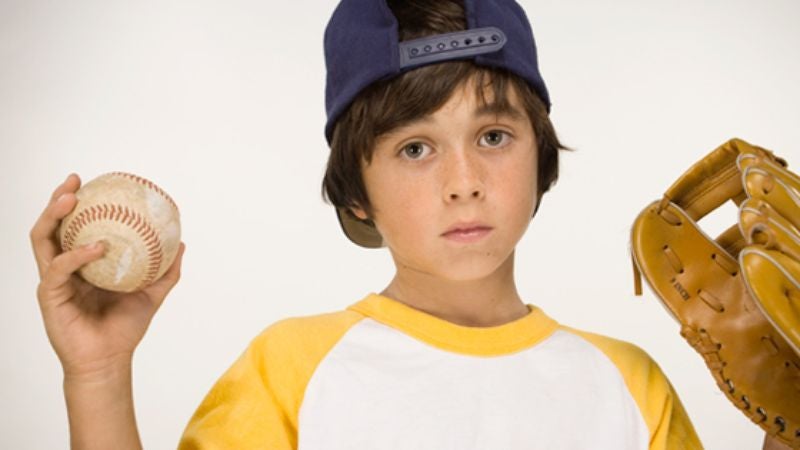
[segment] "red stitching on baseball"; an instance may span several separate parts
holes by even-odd
[[[82,229],[90,223],[101,220],[108,220],[122,223],[133,228],[142,239],[148,252],[148,258],[147,269],[138,289],[152,282],[158,274],[163,260],[163,249],[156,230],[140,214],[121,205],[107,204],[90,206],[80,211],[70,222],[62,238],[62,248],[66,251],[72,250],[76,239]]]
[[[130,173],[116,171],[108,174],[108,175],[117,176],[123,177],[134,181],[156,191],[161,195],[177,210],[178,208],[176,204],[170,196],[158,186],[150,180],[144,178]]]

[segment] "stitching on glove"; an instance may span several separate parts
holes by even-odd
[[[710,292],[700,289],[699,288],[697,294],[704,303],[716,311],[716,312],[721,313],[725,311],[725,309],[720,299],[710,293]]]
[[[711,256],[712,260],[720,267],[732,276],[736,276],[738,273],[738,265],[733,261],[723,256],[718,257],[716,253],[713,253]]]
[[[683,265],[680,259],[677,255],[669,246],[670,245],[664,244],[663,249],[664,253],[669,263],[672,267],[675,272],[679,273],[683,273]]]
[[[761,339],[763,346],[770,356],[774,356],[778,354],[779,350],[777,345],[774,341],[771,336],[763,336]]]
[[[786,428],[786,424],[784,419],[780,416],[776,416],[776,417],[771,427],[770,426],[771,430],[772,431],[776,434],[784,432]]]
[[[761,407],[757,407],[755,411],[756,419],[754,420],[757,424],[758,423],[766,422],[768,418],[766,411]],[[774,431],[774,424],[770,424],[770,429]]]
[[[660,209],[661,204],[656,211],[659,216],[669,224],[673,226],[678,226],[682,225],[682,222],[678,216],[667,209]]]

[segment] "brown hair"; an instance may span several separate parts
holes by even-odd
[[[511,108],[508,96],[508,88],[514,89],[532,124],[538,147],[538,209],[543,194],[548,191],[558,178],[559,149],[572,150],[559,142],[543,101],[521,77],[502,69],[479,66],[469,60],[443,62],[421,67],[404,73],[395,78],[376,82],[364,89],[338,119],[331,136],[330,147],[331,151],[322,184],[322,196],[338,208],[361,207],[370,219],[374,216],[361,173],[361,160],[370,163],[377,139],[382,135],[439,109],[451,96],[454,90],[474,77],[477,98],[486,105],[485,89],[491,85],[493,96],[492,105],[496,111],[505,111]],[[386,0],[400,25],[398,30],[401,41],[429,35],[458,31],[466,29],[463,6],[460,0]]]

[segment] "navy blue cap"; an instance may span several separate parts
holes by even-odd
[[[376,81],[390,79],[415,68],[448,60],[470,59],[479,65],[506,69],[526,80],[544,103],[549,114],[551,104],[546,86],[539,72],[536,47],[530,24],[522,7],[515,0],[463,0],[468,30],[436,35],[400,42],[397,21],[385,0],[342,0],[333,12],[324,33],[324,49],[327,72],[326,83],[326,103],[327,121],[324,133],[329,144],[336,121],[362,90]],[[345,209],[337,208],[337,215],[347,238],[359,245],[371,248],[382,247],[382,238],[373,226],[352,216]]]
[[[362,90],[376,81],[390,78],[417,67],[446,60],[471,59],[483,66],[504,68],[526,80],[540,97],[550,112],[550,98],[544,82],[539,72],[536,47],[530,24],[522,7],[515,0],[464,0],[468,31],[443,34],[420,39],[422,45],[408,46],[415,41],[399,42],[397,20],[384,0],[342,0],[333,13],[324,33],[324,49],[327,72],[326,83],[326,101],[327,121],[324,134],[329,144],[336,121]],[[496,42],[478,42],[481,37],[491,40],[494,35],[506,40],[500,45],[488,45]],[[436,57],[413,61],[413,51],[419,55],[432,54]],[[485,34],[479,29],[493,27],[499,34],[491,30]],[[426,45],[431,48],[426,53]]]

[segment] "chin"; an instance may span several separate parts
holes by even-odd
[[[432,270],[437,276],[452,281],[467,281],[483,279],[495,273],[509,259],[512,252],[508,252],[503,256],[496,250],[486,250],[478,251],[477,248],[475,253],[461,256],[454,258],[448,258],[439,262]]]
[[[455,249],[446,244],[444,248],[436,247],[442,243],[429,242],[425,245],[418,244],[423,239],[418,239],[416,244],[412,253],[401,252],[399,255],[392,244],[387,245],[397,267],[403,266],[415,272],[420,272],[443,279],[451,281],[467,281],[483,279],[490,276],[507,263],[512,262],[516,242],[493,242],[487,242],[470,245]],[[407,239],[403,242],[414,242],[414,239]],[[423,247],[429,249],[421,253]]]

